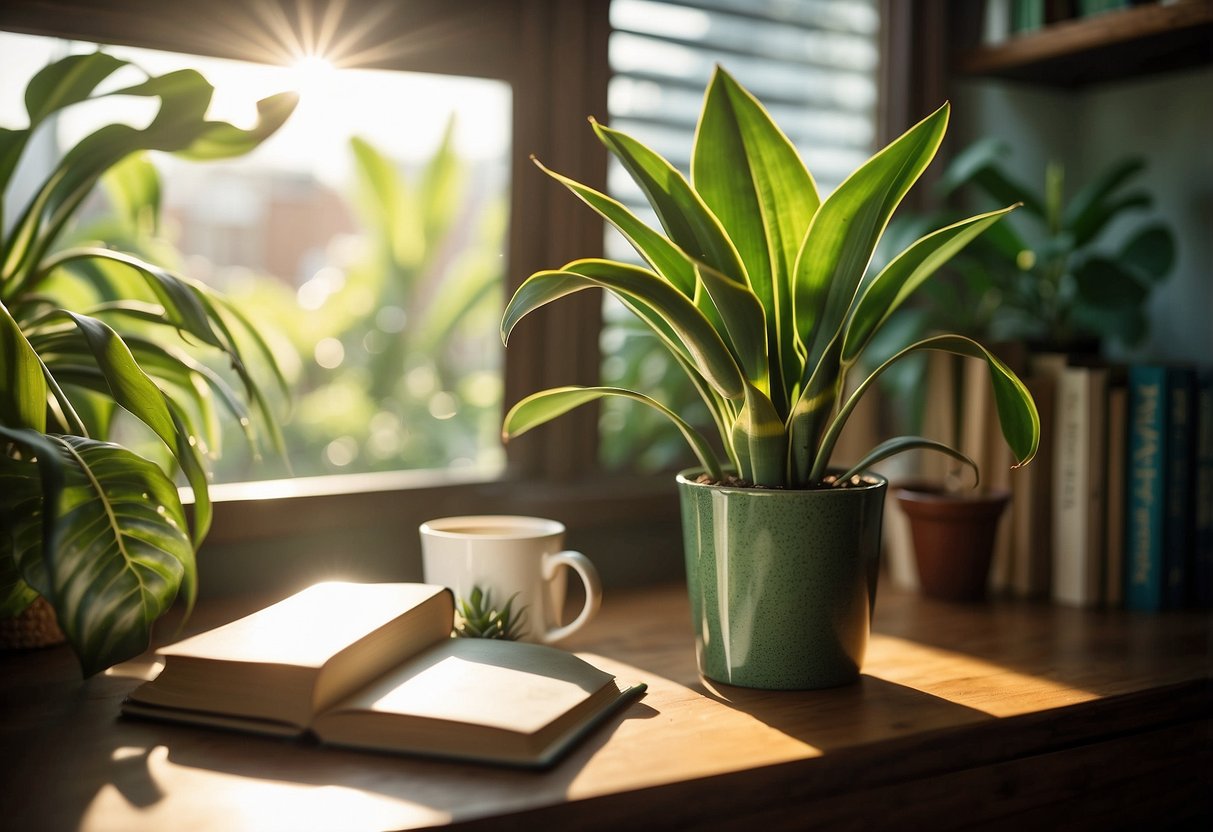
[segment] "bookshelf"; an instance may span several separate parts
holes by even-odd
[[[890,589],[882,585],[863,677],[854,685],[818,692],[756,691],[703,682],[696,672],[685,587],[672,585],[611,593],[598,618],[564,644],[621,677],[648,682],[650,692],[549,771],[536,773],[341,750],[200,728],[118,719],[120,701],[152,671],[150,655],[83,682],[67,648],[0,655],[0,804],[12,829],[147,830],[366,829],[431,827],[608,830],[706,827],[714,829],[895,828],[1145,828],[1163,818],[1174,828],[1207,828],[1213,817],[1213,677],[1213,632],[1204,613],[1093,613],[1030,603],[949,604]],[[227,598],[201,601],[185,634],[246,614],[275,598]]]
[[[1051,23],[1035,31],[1009,37],[1005,42],[978,47],[982,3],[965,3],[966,9],[954,9],[962,24],[958,33],[962,46],[952,57],[952,73],[962,77],[993,77],[1058,87],[1078,87],[1213,63],[1213,0],[1179,0],[1173,3],[1152,3]]]

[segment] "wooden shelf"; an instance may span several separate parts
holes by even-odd
[[[995,77],[1061,87],[1076,87],[1213,63],[1213,0],[1182,0],[1168,5],[1150,4],[1052,24],[1038,31],[1013,37],[1004,43],[962,51],[954,57],[954,70],[958,75]]]

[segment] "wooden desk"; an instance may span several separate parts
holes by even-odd
[[[1140,615],[1095,613],[1007,602],[968,608],[927,602],[913,595],[884,592],[878,602],[876,629],[860,684],[824,692],[770,693],[706,685],[695,672],[686,598],[679,586],[608,595],[600,618],[568,644],[625,677],[648,681],[651,692],[554,769],[540,774],[326,749],[293,742],[118,719],[119,700],[151,669],[144,661],[81,684],[66,649],[0,656],[0,824],[9,829],[204,830],[353,830],[460,824],[467,828],[636,829],[694,825],[706,828],[921,827],[1063,825],[1098,828],[1161,822],[1182,825],[1213,819],[1213,619],[1203,614]],[[225,602],[202,606],[188,628],[200,629],[252,610],[250,602]]]

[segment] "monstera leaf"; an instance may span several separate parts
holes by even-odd
[[[195,551],[209,531],[208,448],[217,438],[216,415],[226,409],[255,443],[262,429],[279,450],[281,435],[250,368],[249,349],[284,387],[282,375],[256,328],[215,291],[141,257],[93,243],[65,243],[78,208],[106,175],[117,218],[133,226],[155,229],[161,191],[155,169],[139,155],[152,149],[195,159],[220,159],[249,152],[280,127],[297,103],[294,94],[275,95],[258,103],[258,121],[250,130],[206,119],[214,88],[198,73],[188,69],[150,77],[120,89],[102,92],[103,83],[130,64],[102,53],[69,56],[40,70],[26,87],[27,127],[0,130],[0,188],[17,214],[0,222],[8,231],[0,240],[0,545],[0,615],[15,615],[39,594],[51,602],[86,675],[145,650],[154,621],[181,595],[192,606],[196,586]],[[11,192],[10,183],[34,134],[57,112],[111,95],[154,100],[159,109],[145,128],[108,123],[65,151],[24,203]],[[164,467],[105,440],[118,411],[141,423],[166,451]],[[194,493],[194,527],[188,525],[174,479],[178,471]],[[217,363],[231,368],[225,375],[210,368]]]

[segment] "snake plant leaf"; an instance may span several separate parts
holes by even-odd
[[[937,350],[982,360],[987,364],[1002,433],[1017,461],[1015,467],[1026,465],[1036,454],[1040,437],[1040,424],[1039,415],[1032,397],[1023,382],[999,359],[989,349],[967,337],[951,334],[944,334],[923,339],[904,348],[885,361],[857,386],[840,408],[822,440],[810,477],[814,481],[824,474],[834,447],[847,420],[866,391],[885,370],[896,362],[920,350]]]
[[[767,343],[765,337],[756,339],[753,312],[749,305],[733,306],[738,291],[750,289],[749,279],[736,249],[718,220],[679,171],[666,160],[630,136],[593,122],[594,129],[603,143],[620,161],[645,194],[673,243],[695,262],[705,264],[727,279],[723,282],[706,280],[703,284],[728,334],[730,347],[738,359],[747,378],[764,387],[768,385]],[[727,294],[721,290],[727,286],[731,290]]]
[[[756,99],[718,66],[708,87],[694,145],[691,165],[693,186],[719,220],[736,247],[747,272],[751,287],[762,304],[769,327],[768,352],[779,371],[771,388],[782,391],[800,379],[800,366],[795,351],[795,334],[785,322],[790,321],[792,275],[800,245],[820,202],[816,184],[791,143]]]
[[[617,200],[551,170],[532,156],[532,161],[545,173],[564,186],[615,227],[654,270],[688,297],[694,297],[696,281],[694,268],[683,253],[665,237],[648,226]]]
[[[748,285],[730,279],[719,271],[704,263],[695,263],[700,280],[721,315],[728,336],[726,343],[746,374],[747,381],[766,393],[772,389],[772,369],[768,362],[767,318],[760,300]]]
[[[32,531],[17,530],[19,536],[40,538],[44,511],[62,531],[53,550],[38,554],[28,547],[18,552],[18,563],[26,580],[55,606],[58,619],[87,676],[142,652],[147,647],[153,622],[169,608],[181,589],[190,604],[196,591],[196,565],[183,510],[174,485],[159,467],[119,446],[73,436],[46,435],[43,440],[53,446],[54,462],[63,479],[58,501],[44,495],[40,508],[21,522]],[[43,466],[48,452],[38,449],[39,464]]]
[[[0,424],[42,431],[46,430],[46,415],[48,388],[41,361],[18,324],[4,304],[0,302],[0,418]]]
[[[740,398],[743,394],[743,378],[731,353],[707,320],[692,302],[652,272],[642,268],[604,260],[581,260],[569,265],[578,271],[568,269],[538,272],[523,282],[507,306],[501,324],[503,342],[508,343],[509,334],[520,319],[533,310],[574,292],[595,287],[605,288],[626,301],[631,301],[659,316],[678,337],[675,349],[682,350],[701,374],[725,398]],[[663,330],[655,330],[662,337]]]
[[[853,308],[846,328],[841,358],[845,364],[853,363],[879,328],[923,282],[974,239],[1016,207],[1012,207],[968,218],[920,238],[901,253],[865,286]]]
[[[543,391],[527,396],[512,407],[504,419],[502,437],[507,441],[547,422],[579,406],[607,397],[618,397],[640,402],[653,408],[668,418],[678,429],[690,445],[702,467],[714,477],[721,477],[721,467],[711,447],[698,431],[661,403],[647,396],[624,388],[567,386]]]
[[[974,488],[979,484],[979,469],[975,462],[965,454],[944,443],[918,436],[899,436],[885,441],[869,451],[862,459],[837,478],[836,483],[842,485],[852,478],[882,461],[895,455],[912,450],[929,450],[945,454],[964,464],[974,472]]]
[[[783,420],[768,397],[747,383],[744,404],[733,423],[730,435],[734,458],[738,465],[738,472],[744,479],[770,487],[784,487],[788,482],[788,440]]]
[[[745,282],[745,271],[736,249],[719,222],[681,173],[665,159],[634,138],[591,120],[592,127],[602,143],[614,154],[648,199],[672,242],[692,257],[704,262],[738,282]]]
[[[947,103],[884,148],[850,176],[823,202],[811,225],[799,253],[795,271],[794,310],[797,333],[806,351],[806,374],[813,372],[841,327],[879,239],[896,207],[935,155],[947,126],[949,111]]]

